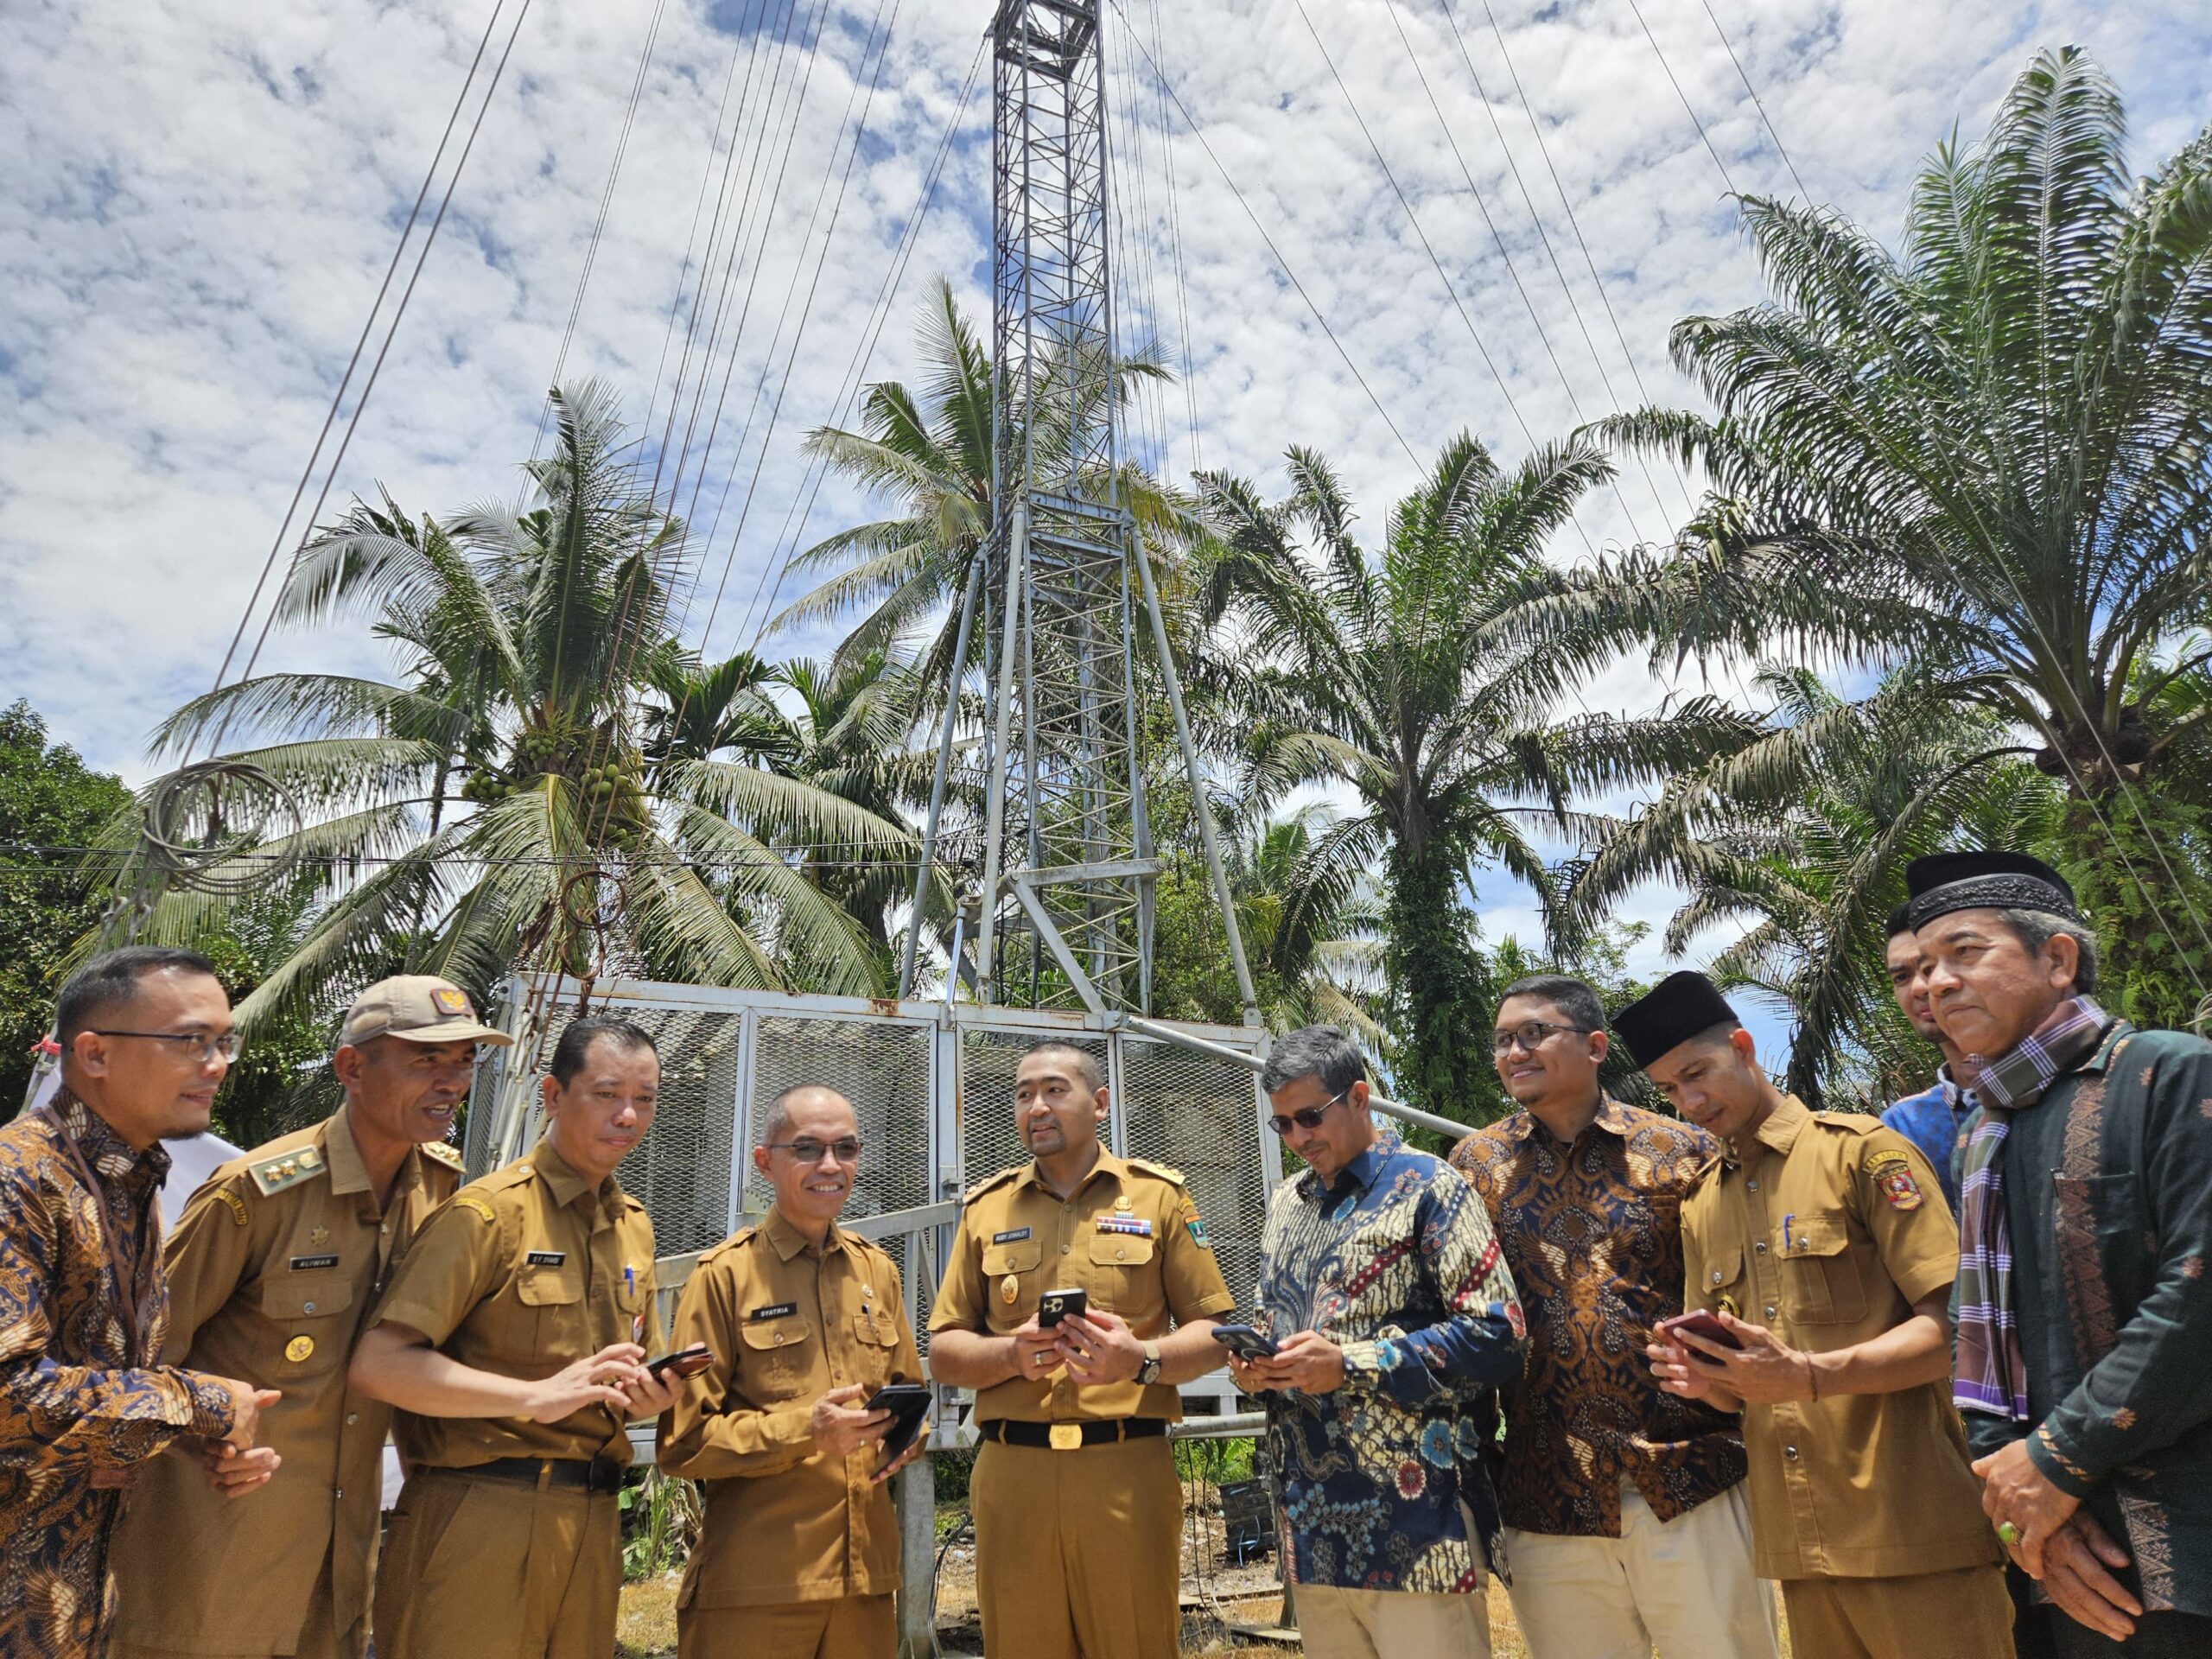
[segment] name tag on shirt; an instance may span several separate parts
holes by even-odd
[[[793,1314],[798,1310],[794,1301],[760,1307],[752,1311],[748,1318],[755,1321],[784,1317]]]
[[[290,1257],[289,1265],[292,1271],[302,1271],[333,1268],[339,1265],[340,1258],[337,1254],[328,1254]]]
[[[1152,1219],[1126,1216],[1099,1217],[1095,1224],[1097,1232],[1146,1237],[1152,1236],[1154,1230]]]
[[[566,1254],[563,1251],[531,1251],[525,1255],[525,1265],[532,1267],[558,1267],[565,1264]]]
[[[1027,1226],[995,1233],[992,1241],[994,1245],[1027,1240],[1032,1237],[1032,1229]]]

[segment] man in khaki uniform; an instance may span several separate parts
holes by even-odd
[[[461,1185],[461,1159],[442,1140],[470,1084],[478,1045],[512,1039],[478,1020],[464,991],[441,978],[407,976],[370,987],[347,1013],[332,1065],[347,1102],[333,1118],[278,1139],[219,1168],[192,1198],[166,1252],[173,1309],[165,1352],[171,1362],[245,1377],[282,1395],[261,1417],[263,1447],[213,1470],[215,1486],[181,1453],[150,1463],[130,1497],[111,1557],[119,1599],[111,1659],[181,1655],[327,1659],[363,1652],[390,1409],[347,1387],[347,1359],[389,1270],[431,1211]]]
[[[401,1408],[395,1431],[408,1474],[378,1572],[373,1631],[381,1659],[604,1659],[613,1649],[620,1576],[619,1488],[631,1454],[626,1424],[653,1418],[673,1403],[669,1387],[643,1366],[653,1329],[653,1234],[645,1207],[620,1190],[613,1172],[652,1122],[660,1071],[650,1035],[630,1021],[601,1016],[572,1021],[558,1042],[542,1096],[550,1126],[537,1146],[518,1162],[465,1187],[427,1224],[391,1280],[352,1364],[353,1387]]]
[[[1613,1030],[1683,1118],[1719,1138],[1726,1150],[1694,1180],[1681,1208],[1686,1306],[1714,1313],[1741,1347],[1664,1329],[1648,1351],[1668,1391],[1743,1413],[1755,1553],[1760,1575],[1781,1580],[1796,1659],[2004,1659],[2012,1654],[2012,1610],[1949,1391],[1948,1295],[1957,1265],[1956,1235],[1932,1171],[1915,1147],[1870,1116],[1812,1113],[1758,1068],[1752,1039],[1710,980],[1681,972],[1612,1017]]]
[[[706,1516],[677,1598],[680,1659],[745,1653],[757,1659],[892,1659],[898,1644],[893,1596],[899,1585],[899,1539],[887,1478],[920,1451],[921,1437],[880,1473],[877,1451],[891,1417],[864,1404],[886,1382],[919,1383],[922,1364],[905,1312],[899,1270],[883,1249],[836,1226],[863,1154],[855,1116],[845,1097],[825,1087],[800,1086],[776,1097],[753,1160],[776,1192],[768,1216],[702,1255],[681,1295],[673,1340],[678,1350],[704,1344],[713,1358],[703,1376],[678,1388],[677,1408],[660,1422],[658,1462],[664,1474],[706,1482]]]
[[[975,1389],[982,1445],[971,1479],[980,1605],[987,1654],[1007,1659],[1169,1659],[1177,1653],[1181,1493],[1165,1429],[1181,1414],[1175,1386],[1218,1368],[1223,1354],[1211,1335],[1217,1316],[1233,1306],[1199,1216],[1175,1171],[1105,1154],[1097,1141],[1110,1102],[1095,1059],[1071,1046],[1048,1043],[1020,1060],[1014,1085],[1017,1130],[1033,1162],[997,1173],[969,1192],[932,1314],[931,1371],[939,1383]],[[1042,1328],[1037,1313],[1045,1293],[1065,1287],[1086,1292],[1088,1313]]]

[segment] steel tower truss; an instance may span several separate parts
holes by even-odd
[[[1168,706],[1248,1022],[1257,1010],[1153,579],[1120,474],[1100,0],[1001,0],[994,21],[994,524],[988,556],[975,566],[961,613],[958,657],[965,664],[974,628],[984,629],[986,803],[981,892],[971,914],[973,963],[954,963],[987,1002],[1075,1002],[1094,1012],[1148,1013],[1157,859],[1147,815],[1141,707],[1160,696]],[[936,855],[958,700],[947,713],[924,850],[925,877]],[[901,984],[911,988],[923,890],[919,881]]]

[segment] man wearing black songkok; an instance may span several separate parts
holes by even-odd
[[[2069,1618],[2050,1617],[2049,1636],[2056,1654],[2212,1654],[2212,1046],[2186,1033],[2138,1032],[2096,1007],[2096,943],[2057,872],[2017,853],[1961,853],[1920,860],[1907,869],[1914,923],[1936,1019],[1962,1054],[1980,1109],[1968,1124],[1961,1170],[1961,1261],[1955,1296],[1955,1388],[1988,1515],[2014,1555]]]
[[[1683,1117],[1719,1138],[1726,1150],[1691,1183],[1681,1211],[1686,1307],[1716,1316],[1729,1342],[1664,1325],[1649,1351],[1662,1388],[1743,1414],[1755,1553],[1760,1575],[1781,1581],[1796,1659],[1990,1659],[2011,1655],[2012,1614],[1948,1389],[1948,1301],[1957,1261],[1956,1235],[1931,1167],[1910,1142],[1870,1116],[1812,1113],[1758,1068],[1753,1041],[1719,990],[1700,974],[1678,973],[1612,1017],[1613,1031]]]

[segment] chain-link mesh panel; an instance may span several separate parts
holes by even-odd
[[[762,1144],[772,1101],[785,1089],[804,1084],[825,1085],[845,1096],[854,1108],[865,1151],[844,1215],[849,1220],[924,1206],[934,1201],[931,1134],[931,1028],[884,1020],[763,1014],[756,1024],[748,1119],[748,1146]],[[745,1209],[763,1212],[772,1200],[772,1191],[747,1160]]]
[[[1037,1033],[970,1030],[963,1033],[961,1058],[964,1184],[970,1186],[1002,1169],[1029,1161],[1016,1127],[1014,1084],[1021,1057],[1047,1040],[1081,1050],[1095,1058],[1103,1078],[1109,1065],[1107,1039],[1103,1037],[1064,1038]]]
[[[1260,1145],[1253,1073],[1247,1066],[1178,1046],[1124,1037],[1121,1046],[1123,1106],[1128,1154],[1179,1168],[1205,1224],[1222,1272],[1241,1309],[1250,1308],[1256,1286],[1268,1190],[1262,1160],[1274,1150]]]

